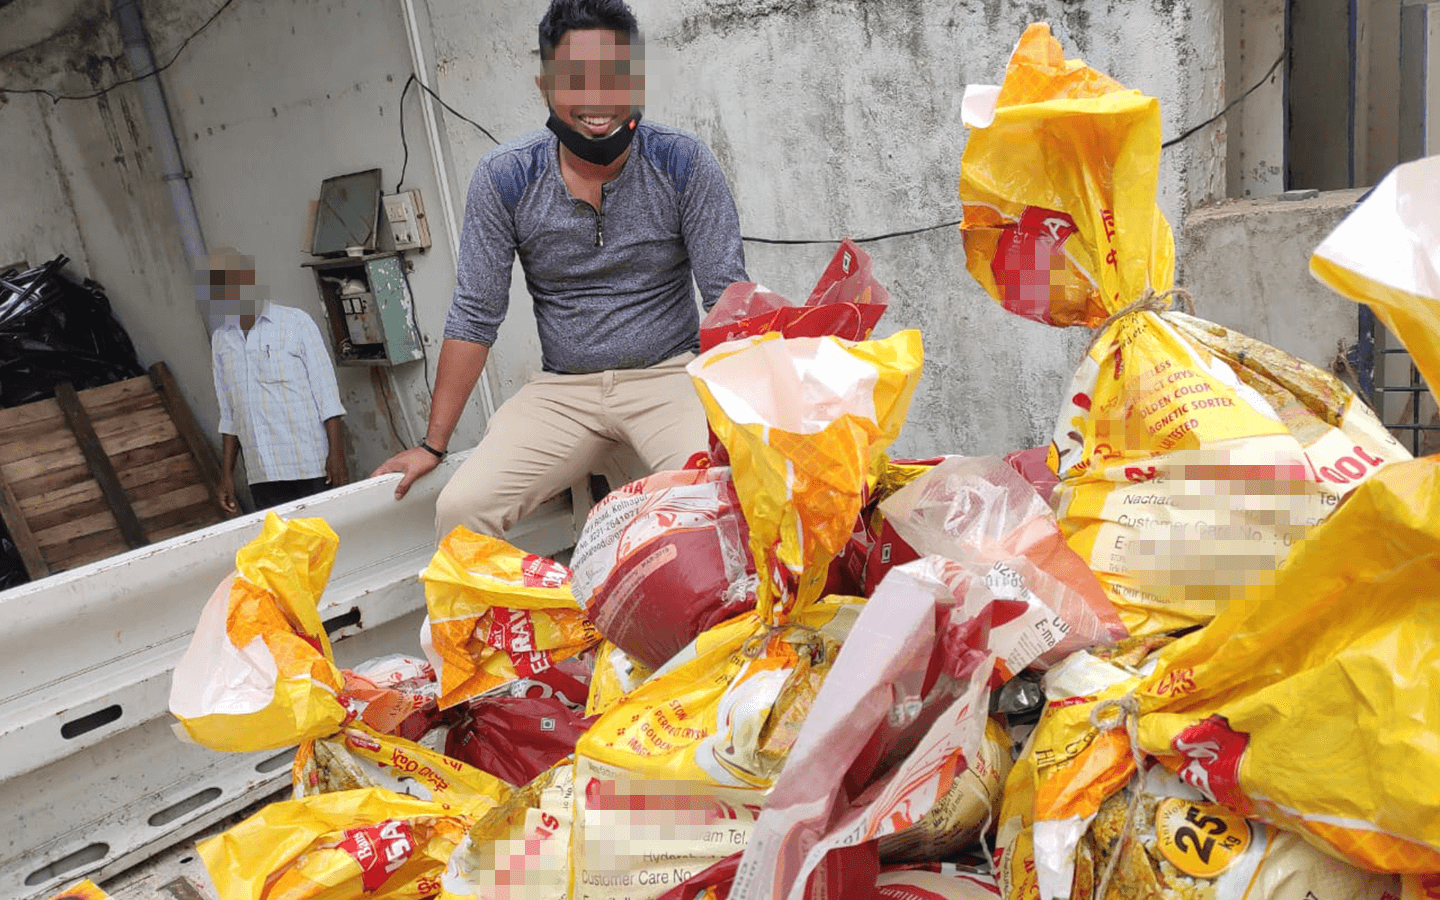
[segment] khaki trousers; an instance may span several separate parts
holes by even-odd
[[[475,532],[500,537],[535,508],[604,464],[604,457],[617,443],[629,445],[650,472],[681,468],[692,454],[707,448],[707,425],[702,406],[685,366],[696,355],[689,352],[645,369],[613,370],[583,375],[538,374],[496,411],[479,446],[455,473],[438,497],[436,515],[437,540],[462,523]]]

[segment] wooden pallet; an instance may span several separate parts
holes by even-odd
[[[226,515],[218,500],[219,465],[165,363],[158,362],[145,375],[77,393],[68,383],[58,386],[55,398],[0,411],[0,513],[31,578],[39,578],[221,521]]]

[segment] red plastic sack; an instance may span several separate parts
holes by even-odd
[[[874,888],[881,868],[875,841],[862,844],[841,848],[826,855],[809,877],[803,900],[876,900]],[[687,878],[683,883],[661,895],[657,900],[728,900],[742,853],[738,852]]]
[[[963,562],[984,563],[1006,561],[1028,588],[1053,610],[1064,637],[1041,657],[1040,664],[1050,666],[1076,650],[1121,639],[1127,635],[1119,616],[1090,567],[1068,545],[1050,508],[1014,468],[993,457],[949,457],[883,501],[880,507],[889,525],[917,551]]]
[[[814,337],[833,336],[849,340],[866,340],[887,307],[889,294],[873,277],[870,256],[847,238],[841,244],[804,305],[797,306],[784,297],[752,282],[736,282],[726,289],[700,325],[701,352],[727,341],[777,331],[786,337]]]
[[[891,571],[862,611],[811,708],[754,829],[736,872],[736,889],[742,896],[800,900],[812,872],[835,852],[898,832],[921,820],[979,754],[986,728],[990,677],[999,659],[991,652],[993,628],[1014,604],[1002,600],[955,564],[934,556]],[[1019,646],[1005,662],[1013,671],[1026,667],[1040,648]],[[822,887],[821,898],[837,896],[834,884]],[[1036,601],[1019,604],[1032,614],[1040,604]]]
[[[424,734],[441,722],[441,715],[438,707],[439,687],[433,666],[425,660],[396,654],[367,661],[352,670],[341,670],[344,681],[342,697],[347,707],[369,726],[379,732],[399,736],[411,741],[419,741]]]
[[[888,306],[889,292],[873,277],[873,265],[870,257],[851,240],[844,239],[804,304],[796,305],[786,298],[752,282],[735,282],[725,290],[701,323],[700,344],[702,353],[724,342],[772,332],[791,338],[828,336],[857,341],[866,340]],[[716,465],[728,465],[728,453],[711,431],[709,442],[710,455]]]
[[[572,558],[574,595],[602,635],[625,652],[652,669],[660,667],[706,629],[754,607],[756,576],[748,545],[749,535],[727,466],[658,473],[615,490],[591,511]]]
[[[594,721],[553,695],[548,697],[489,697],[469,701],[463,721],[449,730],[444,753],[498,777],[515,786],[522,787],[574,752],[576,742]]]
[[[888,571],[896,566],[919,559],[921,555],[889,525],[880,509],[881,502],[946,458],[942,456],[923,459],[890,459],[856,521],[852,535],[831,564],[823,595],[870,596]]]
[[[1048,467],[1047,460],[1049,446],[1044,446],[1013,452],[1004,457],[1004,461],[1027,481],[1047,504],[1051,502],[1052,495],[1059,484],[1059,477]]]

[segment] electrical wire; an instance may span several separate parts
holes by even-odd
[[[1225,105],[1218,113],[1161,144],[1162,151],[1178,145],[1223,117],[1270,80],[1289,53],[1288,45],[1280,54],[1263,77],[1239,96]],[[405,169],[408,164],[408,145],[406,141],[404,126],[403,100],[411,82],[418,84],[448,111],[477,128],[496,144],[501,144],[487,129],[450,107],[437,93],[422,82],[412,72],[401,93],[400,129],[404,158],[400,180],[396,188],[397,193],[404,179]],[[958,226],[963,221],[958,219],[934,225],[851,239],[854,243],[862,244],[927,233]],[[832,246],[839,243],[839,239],[788,239],[742,236],[743,243],[790,246],[813,245]]]
[[[445,109],[457,117],[472,125],[498,146],[501,142],[497,138],[481,125],[456,110],[447,103],[432,89],[412,73],[411,78],[423,90],[431,95]]]
[[[936,225],[859,238],[849,238],[856,244],[870,243],[894,238],[919,234],[958,226],[962,220],[957,220]],[[772,245],[831,245],[838,244],[839,240],[779,239],[752,237],[742,237],[742,241],[752,243]]]
[[[404,101],[411,84],[417,80],[413,71],[402,88],[398,104],[399,127],[403,153],[402,162],[402,168],[393,193],[399,193],[404,181],[408,165],[408,144],[405,131],[404,110]]]
[[[498,146],[501,142],[479,123],[457,111],[442,99],[435,91],[419,80],[418,76],[412,70],[402,89],[399,101],[399,126],[403,152],[401,173],[394,192],[398,193],[403,184],[408,164],[408,144],[405,131],[405,117],[404,102],[411,84],[415,84],[428,93],[446,110],[476,128]]]
[[[1186,130],[1176,137],[1161,143],[1161,150],[1167,149],[1184,141],[1196,133],[1217,121],[1241,103],[1257,90],[1268,82],[1289,53],[1289,48],[1285,47],[1264,76],[1238,97],[1231,101],[1217,113],[1208,119]]]
[[[1231,101],[1216,114],[1167,141],[1161,142],[1162,151],[1179,144],[1220,119],[1270,80],[1290,52],[1287,46],[1279,55],[1263,77],[1238,97]],[[919,234],[959,226],[961,219],[937,225],[888,233],[874,236],[850,239],[855,243],[860,244]],[[840,241],[832,240],[777,239],[750,237],[742,237],[744,242],[771,245],[834,245]]]
[[[193,32],[180,43],[167,62],[147,72],[125,79],[119,80],[108,86],[87,94],[73,95],[58,94],[47,89],[36,88],[22,89],[0,88],[0,95],[11,94],[41,94],[49,96],[56,105],[62,100],[84,100],[93,99],[104,95],[117,87],[141,81],[153,75],[158,75],[172,66],[193,39],[208,28],[220,14],[233,4],[236,0],[226,0]]]
[[[433,386],[430,381],[428,357],[423,334],[418,323],[416,308],[415,294],[410,284],[403,251],[400,255],[400,269],[410,301],[408,307],[410,320],[415,332],[422,355],[422,364],[428,394],[433,405]]]
[[[395,438],[400,451],[407,449],[408,443],[400,434],[389,399],[390,387],[380,383],[378,392],[382,401],[391,432]],[[376,372],[378,377],[379,369],[371,370]]]

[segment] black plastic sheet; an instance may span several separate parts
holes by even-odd
[[[67,381],[78,391],[141,375],[143,371],[128,334],[114,316],[106,294],[97,283],[88,279],[78,284],[63,272],[68,259],[62,255],[39,267],[21,273],[12,269],[0,274],[0,409],[52,398],[57,384]],[[0,522],[0,591],[29,580],[16,547]]]
[[[67,258],[63,256],[23,273],[11,270],[0,274],[0,407],[6,408],[53,397],[56,384],[68,381],[78,391],[143,374],[131,340],[113,314],[105,291],[94,281],[75,282],[63,273]]]

